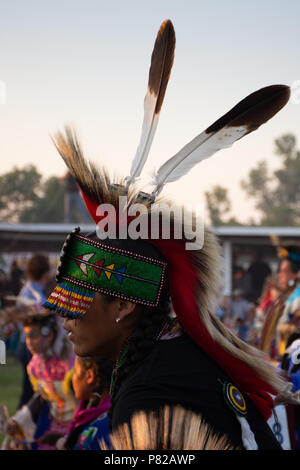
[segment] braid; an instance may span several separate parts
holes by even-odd
[[[109,411],[109,425],[112,430],[112,416],[115,403],[115,399],[122,384],[129,374],[133,367],[141,361],[152,349],[155,343],[156,339],[168,318],[170,308],[169,295],[162,295],[162,300],[159,306],[155,308],[147,307],[142,311],[137,328],[133,336],[129,340],[127,344],[127,352],[123,362],[118,369],[111,397],[111,407]]]

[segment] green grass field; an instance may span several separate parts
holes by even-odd
[[[7,354],[7,363],[4,365],[0,365],[0,403],[6,405],[10,416],[14,414],[16,410],[21,393],[22,377],[22,369],[21,364],[14,359],[11,355]],[[3,439],[3,435],[0,434],[0,445]]]

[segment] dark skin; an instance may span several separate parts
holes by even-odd
[[[137,323],[142,307],[129,301],[118,298],[110,301],[102,294],[96,293],[93,303],[82,319],[78,320],[70,319],[64,319],[63,328],[69,332],[68,337],[74,344],[74,352],[79,356],[93,356],[98,355],[116,361],[119,357],[121,351],[124,345],[133,332]],[[117,318],[121,318],[119,322],[115,322]]]

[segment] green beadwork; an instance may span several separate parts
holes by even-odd
[[[105,292],[109,294],[116,295],[150,305],[157,305],[162,284],[166,263],[131,253],[124,250],[116,249],[86,238],[78,234],[73,234],[68,240],[64,249],[61,266],[59,268],[58,280],[62,280],[93,291]]]

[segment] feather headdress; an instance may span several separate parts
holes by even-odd
[[[168,270],[168,286],[173,307],[180,324],[201,348],[218,363],[240,390],[247,393],[265,418],[270,417],[273,400],[271,394],[275,395],[284,385],[272,365],[266,363],[262,353],[243,342],[230,332],[213,314],[220,285],[221,267],[220,247],[215,237],[208,229],[204,228],[204,240],[202,249],[186,251],[186,243],[195,237],[192,226],[183,228],[181,213],[169,212],[167,201],[164,209],[160,204],[164,200],[155,198],[166,182],[177,179],[188,172],[194,165],[256,129],[277,113],[287,103],[290,89],[282,84],[264,88],[248,96],[186,146],[159,169],[154,180],[155,188],[152,195],[146,195],[144,207],[146,211],[139,220],[147,219],[149,223],[145,243],[155,248],[162,258],[145,255],[121,249],[122,239],[118,245],[108,247],[82,236],[78,231],[69,237],[62,252],[62,266],[58,278],[60,283],[48,302],[47,307],[73,317],[84,315],[92,300],[95,292],[103,292],[149,305],[157,305],[161,291],[166,265]],[[119,195],[128,195],[126,206],[121,218],[117,219],[119,226],[128,224],[137,215],[129,215],[135,202],[143,199],[137,189],[131,184],[140,173],[150,148],[173,59],[175,38],[171,22],[165,22],[162,26],[153,52],[148,89],[145,102],[145,116],[140,144],[132,166],[130,176],[117,182],[111,180],[106,170],[86,162],[76,135],[70,128],[66,128],[65,134],[59,133],[54,140],[57,148],[80,187],[89,212],[97,224],[103,216],[97,212],[97,207],[104,203],[113,205],[118,213]],[[158,210],[162,218],[170,217],[170,235],[167,239],[162,236],[160,226],[157,237],[152,236],[150,212]],[[152,80],[157,62],[160,69],[154,75],[163,78]],[[182,237],[176,237],[177,229],[181,229]],[[151,85],[153,81],[160,86]]]

